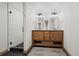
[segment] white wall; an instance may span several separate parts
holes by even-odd
[[[26,41],[25,46],[25,50],[27,50],[31,44],[33,42],[31,41],[32,39],[31,33],[32,29],[32,22],[34,19],[34,18],[39,11],[40,13],[40,10],[44,11],[42,13],[45,15],[46,19],[49,19],[50,13],[54,10],[58,11],[59,12],[59,16],[61,20],[63,20],[63,22],[61,23],[63,23],[62,27],[64,30],[64,46],[68,52],[72,55],[79,55],[79,51],[78,53],[79,47],[78,48],[79,43],[78,40],[79,42],[78,38],[79,40],[79,35],[78,37],[79,33],[78,34],[79,30],[79,26],[78,28],[79,22],[79,10],[78,6],[79,8],[79,3],[26,3],[26,36],[25,43]]]
[[[65,35],[64,42],[64,46],[71,55],[78,55],[79,57],[79,50],[78,52],[79,48],[79,45],[78,47],[79,43],[79,26],[78,28],[79,22],[79,3],[63,3],[62,6],[63,4],[64,18],[64,29]]]
[[[7,49],[7,3],[0,3],[0,49],[5,50]],[[0,50],[0,52],[1,52],[1,51]]]
[[[10,46],[10,47],[14,47],[22,43],[23,43],[23,34],[22,30],[23,26],[23,3],[21,2],[12,2],[8,3],[8,10],[10,11],[11,9],[12,13],[9,13],[9,42],[13,42],[12,43]]]
[[[24,3],[24,51],[26,51],[26,53],[31,46],[32,44],[32,39],[31,35],[32,37],[32,31],[31,33],[32,27],[32,23],[31,16],[30,11],[31,13],[29,6],[30,6],[29,3]]]
[[[64,24],[63,28],[64,26],[64,46],[66,50],[71,54],[69,55],[76,55],[77,56],[78,55],[79,57],[79,50],[78,52],[79,48],[78,46],[79,44],[79,26],[78,28],[79,22],[79,3],[57,3],[58,7],[56,8],[59,8],[63,13],[63,18],[62,18],[64,21],[63,25]]]
[[[44,18],[43,21],[42,31],[44,29],[45,30],[45,20],[48,20],[48,30],[51,30],[51,26],[53,26],[53,25],[50,25],[50,22],[52,22],[50,21],[51,15],[52,12],[57,11],[58,14],[57,15],[58,15],[58,19],[61,21],[62,21],[61,17],[62,13],[58,8],[56,8],[57,7],[57,4],[56,3],[29,3],[30,5],[29,8],[31,11],[30,13],[31,13],[31,19],[32,19],[32,29],[34,29],[34,27],[37,29],[38,29],[38,24],[35,23],[35,21],[38,21],[36,17],[37,17],[37,15],[38,13],[42,13]],[[61,27],[61,29],[63,29],[62,23],[60,23],[61,25],[60,27]],[[37,26],[35,27],[35,26]],[[60,18],[60,19],[59,18]],[[55,19],[56,20],[56,19]],[[35,24],[36,24],[36,25]],[[35,25],[35,26],[34,26]],[[55,27],[56,27],[56,26]],[[36,27],[37,27],[37,28]]]

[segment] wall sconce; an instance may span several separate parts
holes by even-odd
[[[51,24],[50,25],[52,29],[56,30],[61,29],[60,25],[60,21],[59,16],[57,11],[55,11],[51,13]],[[54,26],[51,26],[52,25]]]
[[[55,30],[56,29],[55,25],[56,26],[55,22],[56,23],[57,12],[55,11],[51,13],[50,22],[50,24],[51,28]]]
[[[38,23],[38,29],[41,29],[43,20],[44,20],[43,14],[41,13],[36,14],[39,16],[37,17]]]

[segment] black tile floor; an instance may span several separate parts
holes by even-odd
[[[23,52],[23,43],[20,44],[14,47],[11,47],[9,52],[6,53],[2,56],[23,56],[24,55]]]
[[[23,51],[19,51],[15,50],[16,51],[11,51],[4,54],[3,56],[23,56],[23,54],[24,56]]]

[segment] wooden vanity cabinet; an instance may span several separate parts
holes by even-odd
[[[32,30],[32,38],[33,46],[45,46],[58,47],[63,47],[63,30]]]

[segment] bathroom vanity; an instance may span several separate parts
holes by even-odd
[[[62,49],[63,45],[63,35],[64,31],[62,30],[32,30],[32,45],[35,46],[43,46],[56,47],[61,47]]]
[[[49,46],[49,47],[63,47],[63,33],[64,33],[64,31],[60,29],[62,29],[62,27],[61,24],[63,24],[63,23],[61,23],[61,20],[59,19],[59,17],[58,17],[58,12],[57,11],[54,11],[51,13],[51,15],[49,19],[47,19],[44,17],[43,13],[39,13],[37,14],[38,17],[36,18],[37,19],[37,21],[33,23],[36,25],[34,27],[33,29],[35,29],[35,30],[32,30],[32,44],[33,44],[33,46]],[[44,29],[46,29],[44,30]],[[36,30],[37,29],[37,30]]]

